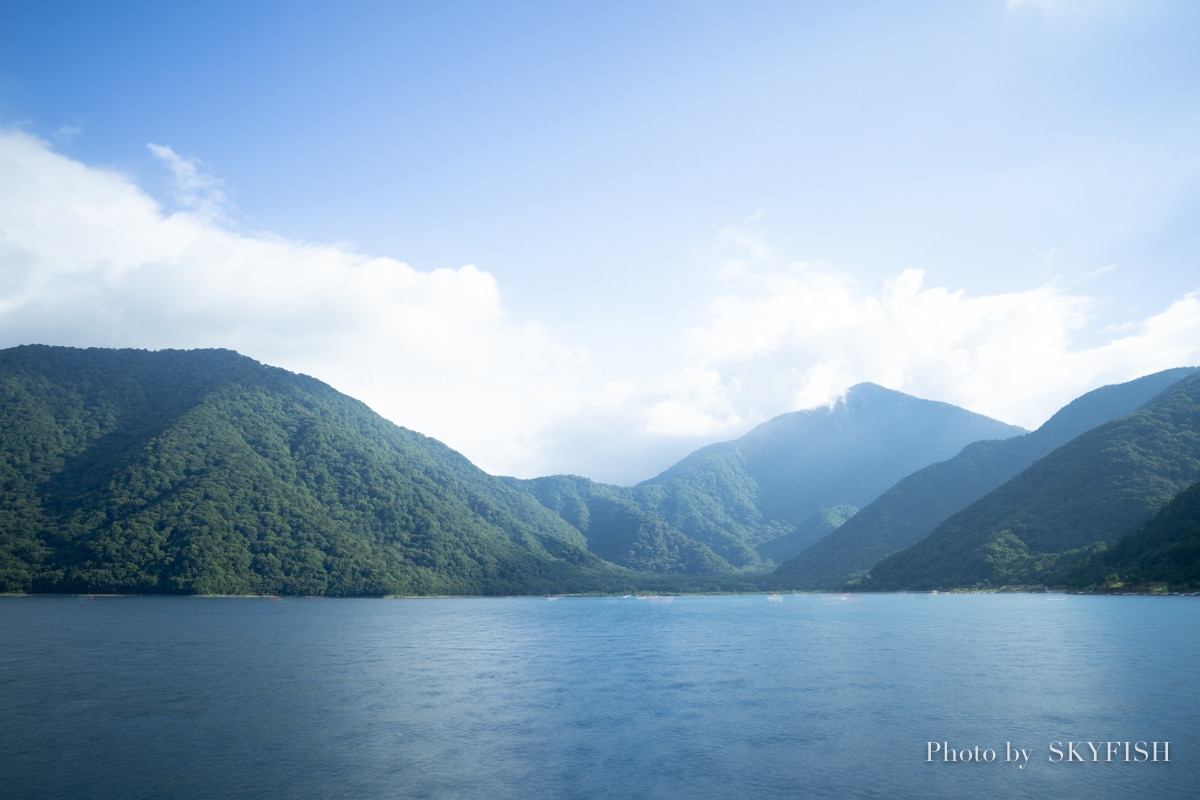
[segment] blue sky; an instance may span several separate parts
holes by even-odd
[[[399,423],[445,441],[491,472],[526,476],[568,471],[623,484],[648,478],[700,444],[734,437],[776,414],[818,404],[865,379],[1034,428],[1072,397],[1097,386],[1200,360],[1200,5],[1190,2],[1062,0],[848,3],[757,2],[447,3],[354,2],[64,3],[50,1],[0,7],[0,347],[35,341],[79,346],[224,347],[325,380]]]

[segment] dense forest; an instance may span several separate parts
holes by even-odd
[[[606,486],[575,475],[522,480],[488,475],[440,442],[395,425],[317,380],[264,365],[230,351],[84,350],[33,345],[0,350],[0,592],[346,595],[518,594],[592,592],[935,588],[1047,585],[1110,589],[1144,585],[1195,586],[1197,563],[1196,482],[1200,480],[1200,378],[1189,369],[1168,372],[1085,395],[1033,434],[957,408],[864,384],[829,407],[783,415],[734,440],[700,449],[657,477],[633,487]],[[828,552],[862,550],[863,531],[874,533],[873,552],[815,582],[800,569]]]

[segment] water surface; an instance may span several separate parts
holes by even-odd
[[[297,600],[186,598],[0,598],[0,798],[746,798],[1185,797],[1200,783],[1200,638],[1200,598],[1092,597],[1054,595],[759,595],[738,597],[385,600]],[[1169,742],[1169,762],[1091,762],[1051,763],[1052,742]],[[997,753],[993,763],[928,761],[930,743]],[[1027,767],[1003,763],[1009,747],[1032,751]]]

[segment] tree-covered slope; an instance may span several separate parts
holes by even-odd
[[[905,477],[823,539],[778,568],[777,575],[787,577],[786,585],[804,589],[838,589],[856,573],[862,572],[886,556],[907,547],[933,531],[941,522],[1029,467],[1033,462],[1093,427],[1134,412],[1166,388],[1197,371],[1193,368],[1180,368],[1149,375],[1130,382],[1099,388],[1072,401],[1036,430],[1023,436],[972,443],[952,458],[930,465]]]
[[[261,365],[229,351],[131,351],[26,346],[0,352],[0,591],[343,594],[518,593],[590,586],[619,572],[588,551],[584,536],[525,494],[486,474],[440,443],[392,424],[316,380]]]
[[[688,537],[659,518],[643,510],[633,498],[633,491],[627,488],[603,485],[578,476],[552,476],[517,483],[530,492],[543,504],[584,534],[593,553],[616,564],[643,572],[697,575],[713,575],[731,572],[735,569],[729,562],[714,553],[711,548]]]
[[[1200,590],[1200,483],[1196,483],[1181,493],[1159,511],[1151,521],[1134,533],[1120,540],[1110,549],[1097,555],[1068,578],[1072,586],[1082,588],[1119,589],[1129,587],[1139,588],[1165,586],[1177,590]]]
[[[1069,571],[1148,521],[1163,505],[1200,478],[1200,374],[1175,383],[1135,413],[1098,426],[1058,448],[1009,481],[946,520],[927,537],[873,565],[864,586],[874,589],[912,589],[1029,584],[1064,584]]]

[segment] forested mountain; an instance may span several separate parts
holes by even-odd
[[[945,403],[923,400],[871,384],[860,384],[831,406],[786,414],[762,424],[739,439],[701,448],[653,479],[631,488],[605,486],[580,478],[546,478],[516,482],[585,534],[593,551],[621,565],[642,570],[703,574],[766,568],[797,553],[830,532],[862,505],[914,470],[954,454],[970,441],[1015,436],[1023,430]]]
[[[981,441],[969,445],[952,458],[920,469],[898,482],[829,535],[778,568],[777,575],[787,576],[787,586],[804,589],[840,589],[854,574],[866,570],[885,556],[907,547],[933,531],[939,523],[1013,477],[1056,448],[1096,426],[1135,411],[1171,385],[1196,372],[1195,368],[1180,368],[1149,375],[1130,382],[1099,388],[1072,401],[1034,432],[1008,439]]]
[[[314,379],[265,366],[229,351],[179,351],[85,350],[28,345],[0,352],[0,591],[345,594],[516,593],[592,588],[622,572],[591,553],[581,533],[523,493],[488,475],[439,442],[387,422],[362,405]]]
[[[1058,448],[1009,481],[946,520],[927,537],[873,566],[863,586],[873,589],[907,589],[1034,584],[1063,585],[1082,563],[1093,563],[1097,555],[1150,520],[1159,509],[1200,478],[1200,375],[1192,375],[1173,385],[1136,412],[1094,428]]]

